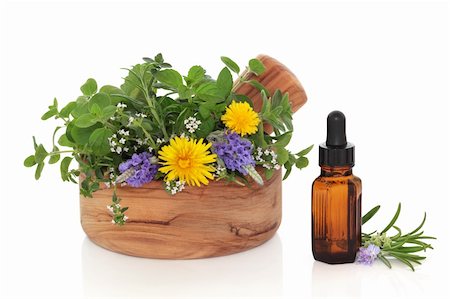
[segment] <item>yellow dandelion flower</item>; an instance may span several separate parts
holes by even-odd
[[[227,128],[243,136],[247,134],[251,135],[257,132],[260,120],[258,115],[247,102],[237,102],[233,101],[226,109],[225,115],[222,115],[221,120],[223,121]]]
[[[211,143],[204,144],[202,139],[197,140],[193,139],[188,140],[187,138],[174,137],[170,140],[170,144],[162,147],[158,154],[163,166],[159,168],[159,171],[166,174],[166,180],[171,180],[178,179],[184,181],[189,185],[195,185],[200,186],[200,182],[206,185],[209,183],[208,179],[213,179],[213,176],[211,172],[215,171],[214,167],[208,164],[216,162],[216,154],[212,154],[208,149],[211,147]]]

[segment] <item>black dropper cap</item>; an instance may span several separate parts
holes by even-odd
[[[327,138],[325,143],[320,144],[319,149],[319,165],[332,167],[341,166],[347,166],[354,167],[354,145],[346,141],[346,124],[345,115],[339,111],[332,111],[327,118]]]

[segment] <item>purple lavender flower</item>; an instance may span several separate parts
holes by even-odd
[[[141,153],[132,155],[132,158],[124,162],[119,165],[119,170],[121,174],[118,179],[122,176],[122,180],[127,182],[130,186],[135,187],[139,187],[146,183],[152,181],[158,170],[159,166],[158,164],[152,164],[151,160],[153,156],[150,152],[143,152]]]
[[[380,252],[380,247],[377,246],[373,244],[371,244],[367,246],[369,247],[360,247],[356,259],[357,262],[360,263],[367,265],[371,265],[377,257]]]
[[[248,175],[248,171],[245,166],[255,166],[255,162],[253,158],[252,153],[253,148],[252,144],[248,139],[241,138],[237,133],[233,132],[231,133],[224,133],[224,142],[215,142],[212,147],[212,151],[218,155],[218,157],[224,161],[226,168],[232,170],[232,171],[236,170],[244,175]]]

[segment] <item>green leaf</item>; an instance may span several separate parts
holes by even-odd
[[[61,162],[60,167],[61,177],[63,181],[69,181],[69,175],[68,171],[70,164],[73,159],[72,157],[65,157]]]
[[[314,145],[314,144],[305,149],[301,151],[296,154],[298,156],[304,156],[306,155],[313,149]]]
[[[172,69],[166,69],[159,72],[155,74],[156,79],[162,83],[170,87],[178,88],[178,86],[183,85],[183,83],[182,76],[176,71]]]
[[[228,68],[224,67],[222,70],[219,74],[217,81],[217,86],[219,94],[224,98],[228,97],[232,89],[233,83],[233,81],[232,76]]]
[[[109,95],[101,92],[96,94],[89,100],[88,104],[88,108],[90,112],[92,108],[96,103],[101,109],[102,109],[110,105],[111,105],[111,101]]]
[[[284,148],[277,148],[277,158],[278,162],[280,165],[284,164],[288,161],[289,157],[289,151]]]
[[[186,108],[183,109],[183,110],[178,116],[175,122],[174,127],[174,132],[180,132],[184,131],[184,120],[188,118],[190,116],[192,116],[192,113],[190,109]]]
[[[71,112],[72,116],[75,118],[77,118],[84,114],[89,113],[88,104],[88,98],[84,96],[79,96],[76,101],[76,105],[72,111]]]
[[[424,217],[420,225],[415,229],[406,235],[409,236],[407,235],[412,235],[414,234],[422,228],[426,220],[426,214],[425,212]]]
[[[280,90],[278,88],[274,93],[271,99],[272,106],[279,108],[282,110],[283,110],[283,108],[281,104],[282,100],[282,94]]]
[[[369,220],[377,213],[380,208],[380,205],[377,205],[368,212],[362,217],[362,224],[364,224]]]
[[[164,62],[164,61],[163,57],[161,53],[159,53],[155,56],[154,60],[158,63],[160,63],[160,64]]]
[[[229,69],[237,74],[241,73],[240,72],[240,68],[239,67],[234,61],[227,57],[223,56],[222,55],[221,60]]]
[[[39,144],[37,148],[35,154],[35,159],[37,164],[42,163],[47,156],[48,154],[48,152],[47,152],[42,144]]]
[[[254,80],[250,80],[248,81],[244,81],[249,84],[255,88],[259,91],[261,92],[264,91],[267,96],[270,96],[270,94],[268,90],[258,81]]]
[[[117,107],[113,105],[105,107],[102,111],[102,118],[105,120],[107,120],[113,116],[116,112]]]
[[[390,253],[390,255],[394,257],[405,264],[409,267],[410,267],[412,271],[415,271],[414,267],[408,260],[403,257],[398,255],[399,254],[394,253]]]
[[[263,117],[270,112],[271,108],[271,104],[268,99],[267,97],[267,93],[265,91],[261,91],[262,102],[263,102],[261,109],[261,113]]]
[[[273,146],[278,147],[285,147],[288,145],[290,141],[292,136],[292,132],[290,131],[287,132],[281,135],[277,136],[273,138],[274,140],[275,138],[276,142],[272,144]]]
[[[75,126],[72,127],[70,131],[71,136],[76,144],[79,145],[84,145],[88,143],[90,135],[98,128],[102,125],[98,123],[93,126],[86,128],[82,128]]]
[[[201,99],[207,101],[221,102],[223,99],[222,95],[218,92],[217,84],[213,82],[207,82],[202,84],[194,91],[196,92],[196,96]]]
[[[49,163],[50,164],[54,164],[59,161],[60,157],[60,154],[53,154],[50,156]],[[54,146],[52,152],[56,152],[60,150],[59,149],[57,146]]]
[[[90,108],[90,112],[98,118],[100,118],[102,115],[102,110],[98,104],[94,103]]]
[[[387,267],[392,268],[392,266],[390,262],[387,258],[380,254],[379,253],[378,257]]]
[[[156,61],[154,59],[147,57],[143,57],[143,60],[146,62],[150,63],[154,63]]]
[[[33,141],[34,149],[37,150],[38,146],[36,142],[36,140],[35,136],[32,137]]]
[[[53,107],[49,109],[46,113],[42,115],[41,119],[44,120],[46,120],[56,115],[58,112],[57,108]]]
[[[201,122],[202,122],[199,126],[199,127],[195,133],[199,138],[205,138],[213,131],[215,126],[215,121],[212,119],[214,118],[208,117],[210,118],[202,119]]]
[[[265,67],[263,63],[258,59],[254,58],[249,61],[249,70],[255,74],[259,76],[260,75],[265,72]]]
[[[69,116],[72,111],[77,105],[75,101],[71,101],[64,107],[63,107],[59,113],[60,116],[64,118],[70,117]]]
[[[183,85],[179,85],[178,88],[178,94],[180,99],[190,99],[192,97],[193,93],[192,89],[187,87]]]
[[[75,126],[79,127],[80,128],[87,128],[92,126],[96,124],[98,120],[94,115],[90,114],[83,114],[85,115],[81,115],[78,119],[75,120]]]
[[[398,206],[397,210],[394,216],[391,221],[385,228],[385,229],[382,230],[381,233],[384,233],[388,231],[395,223],[399,216],[401,209],[401,203],[399,203]]]
[[[31,167],[35,165],[36,163],[35,156],[33,155],[31,155],[27,157],[24,161],[24,166],[27,167]]]
[[[37,181],[40,177],[45,164],[42,161],[40,164],[39,162],[36,168],[35,174],[35,178]]]
[[[110,148],[108,139],[113,133],[110,129],[102,127],[97,129],[93,132],[89,138],[89,144],[95,154],[99,156],[105,155],[109,153],[110,152]]]
[[[200,82],[203,79],[206,72],[201,66],[196,65],[191,67],[188,73],[188,76],[185,78],[187,83],[190,85]]]
[[[122,95],[125,94],[120,88],[110,85],[105,85],[100,88],[100,92],[103,93],[108,94],[110,96],[114,94],[118,94]]]
[[[208,118],[211,114],[211,112],[209,108],[208,103],[204,103],[199,105],[199,110],[200,116],[204,119]]]
[[[423,250],[427,249],[422,246],[408,246],[406,247],[402,247],[397,249],[398,252],[405,253],[412,253],[421,251],[425,251]]]
[[[62,146],[71,147],[75,146],[74,145],[71,141],[69,141],[66,134],[62,134],[59,138],[58,140],[58,144]]]
[[[296,161],[295,165],[296,165],[297,168],[301,169],[307,167],[309,163],[309,160],[305,157],[299,157]]]
[[[149,72],[144,72],[143,77],[137,74],[143,73],[144,69],[148,67],[148,64],[138,64],[132,67],[132,69],[128,69],[128,75],[124,78],[125,82],[120,86],[124,93],[134,99],[144,99],[143,92],[142,94],[143,89],[141,79],[145,82],[149,82],[152,76]]]
[[[80,88],[81,92],[82,90],[83,95],[89,96],[94,94],[97,90],[97,84],[95,80],[91,78],[89,78]]]
[[[284,177],[283,175],[283,180],[287,179],[289,176],[292,170],[292,164],[288,163],[285,163],[284,166],[286,170]]]
[[[274,173],[274,169],[269,169],[265,168],[265,176],[266,180],[270,180],[272,177]]]

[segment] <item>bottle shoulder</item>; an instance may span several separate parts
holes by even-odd
[[[359,177],[352,174],[351,175],[341,176],[336,176],[328,177],[319,175],[313,182],[313,187],[316,186],[325,186],[330,187],[336,184],[347,184],[354,185],[359,188],[363,187],[362,186],[362,181]]]

